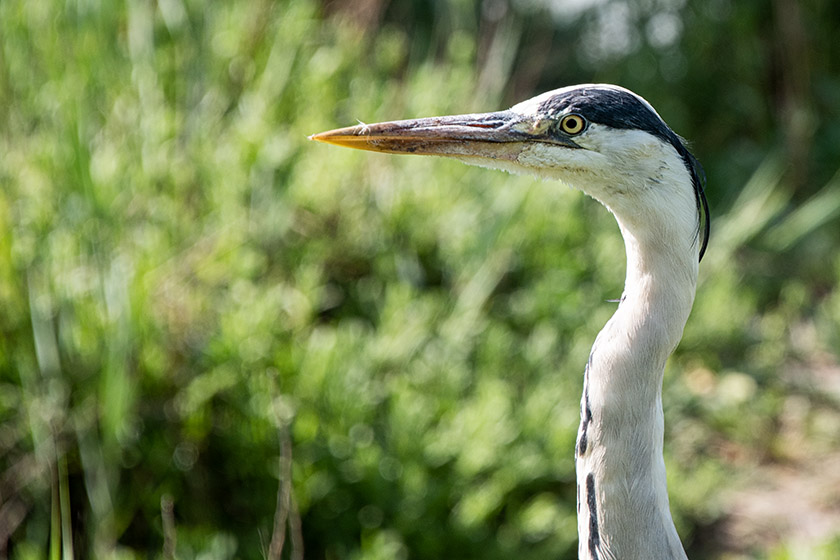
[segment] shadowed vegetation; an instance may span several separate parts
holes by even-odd
[[[834,55],[840,3],[782,0],[764,3],[608,1],[587,3],[482,1],[336,2],[301,0],[203,3],[195,0],[38,2],[4,0],[0,6],[0,551],[11,558],[298,558],[303,545],[307,558],[576,558],[573,448],[583,368],[594,336],[613,311],[622,288],[624,251],[614,220],[598,204],[563,186],[444,161],[351,152],[306,142],[307,134],[355,123],[503,108],[544,90],[589,80],[619,83],[645,96],[705,164],[714,221],[694,310],[665,378],[666,452],[673,515],[692,559],[830,559],[840,555],[837,452],[840,441],[840,225],[840,59]]]

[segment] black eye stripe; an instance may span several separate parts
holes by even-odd
[[[704,191],[705,176],[700,164],[689,151],[685,144],[651,108],[632,93],[612,88],[593,85],[563,91],[544,100],[538,107],[538,112],[545,115],[573,114],[586,115],[585,123],[591,122],[619,129],[638,129],[649,133],[671,144],[681,156],[691,176],[694,184],[699,217],[700,255],[701,260],[707,246],[710,231],[709,222],[709,213]],[[561,124],[560,129],[564,134],[569,134]]]

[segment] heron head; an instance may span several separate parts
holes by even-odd
[[[394,121],[344,128],[313,135],[311,139],[353,148],[390,153],[447,156],[472,164],[559,180],[581,190],[600,201],[614,213],[623,227],[678,223],[690,224],[699,242],[700,259],[705,251],[709,233],[708,209],[702,185],[702,169],[683,142],[667,125],[647,101],[630,91],[613,85],[587,84],[553,90],[518,104],[504,111]]]

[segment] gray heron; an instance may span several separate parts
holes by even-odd
[[[670,514],[663,454],[664,425],[662,383],[666,361],[679,342],[694,301],[698,269],[709,238],[709,212],[703,188],[702,168],[678,135],[673,132],[648,102],[627,89],[607,84],[585,84],[550,91],[502,111],[365,124],[316,134],[309,138],[341,146],[386,153],[447,156],[471,164],[561,181],[598,200],[615,216],[624,240],[627,260],[625,286],[617,310],[597,336],[585,368],[580,422],[575,449],[578,513],[579,558],[591,560],[659,560],[687,558]]]

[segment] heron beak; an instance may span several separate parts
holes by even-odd
[[[431,155],[447,156],[462,159],[480,158],[516,161],[526,143],[538,141],[578,148],[574,142],[564,137],[556,138],[546,135],[551,121],[534,119],[511,111],[500,111],[488,113],[446,116],[365,124],[323,132],[308,137],[314,140],[346,147],[385,153]]]

